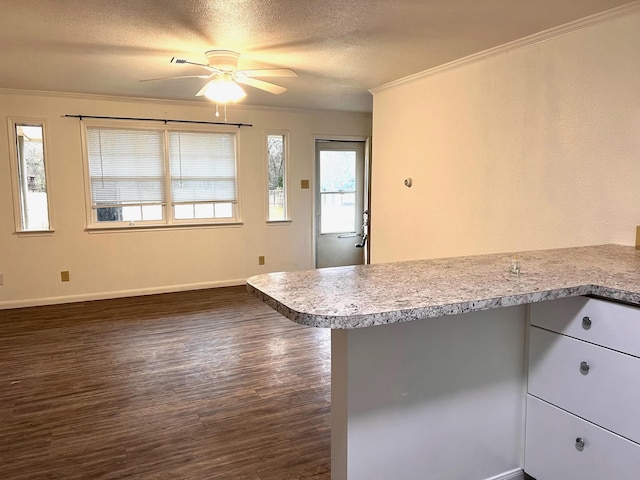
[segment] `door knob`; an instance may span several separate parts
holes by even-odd
[[[579,437],[575,439],[575,446],[577,450],[581,451],[583,450],[585,446],[585,442],[583,438]]]
[[[591,328],[592,322],[590,318],[591,317],[585,316],[582,320],[582,325],[585,330],[587,330]]]
[[[588,374],[590,369],[589,363],[585,361],[582,361],[580,364],[580,370],[582,374]]]

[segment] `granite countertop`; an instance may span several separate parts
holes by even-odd
[[[572,296],[589,295],[640,305],[640,251],[631,246],[611,245],[595,246],[484,255],[321,269],[297,272],[273,273],[254,276],[247,280],[248,291],[291,320],[304,325],[336,329],[359,328],[530,303]],[[517,260],[520,270],[519,274],[510,273],[513,258]]]

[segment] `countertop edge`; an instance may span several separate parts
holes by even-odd
[[[522,252],[515,254],[493,254],[332,268],[292,272],[267,273],[250,277],[246,282],[247,291],[295,323],[313,327],[335,329],[352,329],[432,318],[527,304],[575,296],[591,296],[640,307],[640,251],[630,246],[607,244],[590,246]],[[516,262],[518,270],[515,274],[508,267]]]
[[[319,315],[311,313],[300,312],[290,308],[248,283],[246,287],[248,292],[293,322],[310,327],[336,329],[353,329],[426,319],[505,307],[517,306],[544,301],[576,296],[593,295],[610,300],[623,301],[628,296],[627,292],[589,284],[544,291],[540,291],[508,296],[439,305],[424,308],[406,309],[362,315],[351,315],[347,316],[333,315]]]

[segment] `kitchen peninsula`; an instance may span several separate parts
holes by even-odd
[[[525,435],[530,304],[583,296],[640,306],[640,250],[628,246],[602,245],[596,246],[380,264],[261,275],[248,279],[247,290],[284,315],[299,324],[332,329],[332,479],[392,479],[501,480],[523,478]],[[640,340],[640,311],[631,327]]]

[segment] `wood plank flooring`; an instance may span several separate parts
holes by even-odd
[[[0,480],[50,479],[251,479],[330,479],[330,331],[296,325],[247,294],[243,286],[180,293],[0,311]]]

